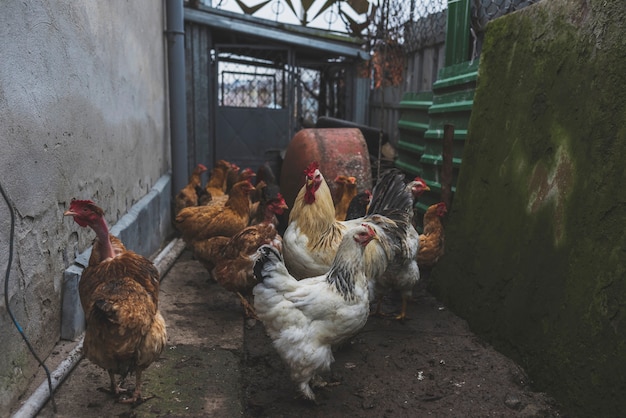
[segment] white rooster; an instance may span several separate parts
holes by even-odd
[[[333,360],[332,348],[354,335],[366,324],[369,311],[368,281],[363,270],[363,256],[366,246],[373,240],[378,240],[378,236],[370,224],[364,223],[347,231],[342,240],[329,270],[326,274],[297,281],[288,271],[279,252],[268,244],[259,249],[259,258],[255,266],[255,274],[259,282],[254,289],[254,307],[281,358],[288,364],[292,378],[305,398],[314,401],[315,397],[309,383],[318,373],[329,370]]]

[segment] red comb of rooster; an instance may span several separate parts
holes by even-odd
[[[309,165],[305,170],[304,172],[307,177],[309,177],[313,176],[314,172],[319,169],[319,163],[316,161],[314,161],[309,164]]]

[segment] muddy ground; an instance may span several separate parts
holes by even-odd
[[[446,309],[419,284],[416,288],[408,312],[410,319],[402,323],[392,320],[371,318],[363,330],[346,345],[337,351],[330,375],[326,376],[327,386],[316,388],[317,405],[299,399],[285,367],[265,334],[262,323],[244,319],[238,298],[211,281],[202,266],[185,251],[162,280],[161,309],[168,325],[168,345],[160,360],[146,371],[143,393],[148,400],[136,407],[116,403],[102,388],[108,385],[107,374],[83,359],[56,392],[56,414],[49,401],[37,416],[44,417],[375,417],[564,417],[557,405],[544,394],[534,392],[523,370],[472,334],[465,322]],[[64,341],[46,363],[52,369],[75,344]],[[385,300],[385,310],[393,310],[399,306],[399,300],[391,297]],[[132,377],[127,383],[131,388],[135,382]]]

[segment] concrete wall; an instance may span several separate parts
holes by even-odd
[[[15,204],[17,218],[13,265],[8,285],[9,304],[37,353],[45,359],[59,338],[61,314],[63,271],[73,263],[76,254],[88,248],[94,235],[61,216],[72,197],[94,199],[105,211],[107,220],[112,226],[137,202],[144,197],[169,170],[169,138],[167,121],[166,44],[164,37],[164,8],[162,2],[150,0],[116,1],[73,1],[47,0],[31,2],[3,0],[0,20],[0,182]],[[2,286],[0,308],[0,413],[3,417],[26,386],[37,365],[8,317]],[[9,252],[9,209],[0,199],[0,267],[3,279]]]
[[[489,23],[486,33],[474,105],[455,198],[446,224],[447,253],[433,273],[431,288],[450,308],[467,319],[474,330],[524,366],[536,387],[553,395],[572,416],[621,416],[626,410],[626,223],[626,33],[626,2],[597,0],[547,0]]]

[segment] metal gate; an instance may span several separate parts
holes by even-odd
[[[289,49],[266,46],[250,46],[216,45],[217,84],[214,109],[216,109],[214,152],[216,160],[224,159],[243,167],[249,167],[255,169],[266,161],[273,163],[277,161],[281,149],[285,149],[293,133],[294,100],[291,65],[292,53]]]

